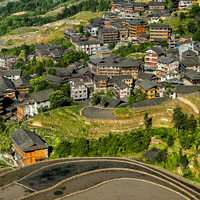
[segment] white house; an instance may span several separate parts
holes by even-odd
[[[162,82],[165,81],[173,79],[180,79],[180,73],[178,72],[179,68],[179,61],[171,57],[167,57],[161,56],[160,58],[159,56],[157,63],[157,67],[156,76],[158,77],[158,81]]]
[[[88,89],[85,85],[84,83],[80,82],[76,82],[72,81],[74,82],[70,82],[71,90],[71,97],[75,100],[83,100],[88,98]]]
[[[1,70],[0,72],[0,76],[6,77],[7,78],[11,80],[12,81],[17,80],[21,77],[21,73],[22,74],[20,69],[14,70],[16,69],[11,69],[13,70]]]
[[[44,108],[50,108],[50,102],[49,98],[50,94],[54,92],[53,88],[41,91],[32,93],[31,92],[29,100],[26,101],[21,104],[17,105],[17,116],[18,120],[20,120],[24,117],[32,117],[37,114],[39,113],[39,109]]]

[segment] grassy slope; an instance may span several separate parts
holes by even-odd
[[[64,31],[69,28],[77,27],[81,24],[84,25],[88,24],[88,21],[93,18],[98,17],[102,17],[104,12],[97,12],[93,13],[89,11],[84,11],[77,14],[72,17],[55,22],[44,25],[40,27],[29,27],[19,28],[14,30],[9,34],[5,36],[0,37],[0,41],[2,41],[5,43],[4,48],[12,48],[15,46],[19,46],[23,44],[23,43],[30,44],[41,43],[45,43],[54,39],[59,38],[63,38],[64,36]],[[10,40],[12,41],[12,45],[6,46],[6,42],[9,40]]]
[[[60,138],[73,139],[74,137],[78,137],[97,138],[108,135],[110,133],[123,132],[143,127],[143,121],[145,112],[149,112],[149,116],[153,118],[153,127],[171,127],[173,126],[171,122],[172,120],[173,109],[178,105],[183,107],[186,112],[192,114],[191,108],[187,105],[175,100],[169,100],[160,106],[148,107],[149,108],[130,109],[130,112],[128,114],[124,113],[121,114],[116,112],[116,116],[118,120],[114,121],[104,120],[98,120],[100,119],[93,120],[82,117],[79,113],[82,107],[78,106],[68,107],[61,108],[44,113],[37,115],[31,122],[27,121],[23,123],[31,128],[37,128],[42,137],[51,145],[54,146],[55,144],[56,138]]]

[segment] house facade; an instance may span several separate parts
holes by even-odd
[[[161,24],[152,24],[150,28],[150,41],[153,42],[157,39],[162,40],[168,40],[168,39],[171,34],[172,30],[169,25]]]
[[[135,19],[132,19],[129,23],[129,37],[136,38],[140,36],[141,34],[146,33],[147,33],[148,26],[148,22],[139,18]]]
[[[142,92],[147,94],[147,98],[150,99],[155,98],[158,93],[160,92],[160,88],[157,83],[154,82],[149,80],[143,80],[142,82],[138,82],[138,87]]]
[[[164,53],[162,49],[158,47],[154,47],[150,49],[145,52],[145,64],[144,66],[145,70],[153,73],[156,73],[157,67],[157,61],[159,57],[164,55]]]
[[[158,78],[158,82],[162,82],[167,81],[173,79],[180,79],[179,66],[179,61],[171,57],[166,57],[162,56],[158,58],[157,69],[156,75]]]
[[[29,130],[23,129],[18,129],[11,134],[11,138],[13,143],[13,149],[15,154],[14,157],[18,164],[18,165],[23,166],[24,166],[35,163],[41,160],[44,160],[49,157],[48,156],[49,152],[48,151],[48,145],[34,132]]]
[[[70,83],[71,89],[71,97],[75,100],[83,100],[88,98],[88,89],[85,85],[84,83],[80,82],[75,82],[71,81]]]

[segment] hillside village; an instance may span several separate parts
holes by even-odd
[[[199,1],[195,0],[187,1],[189,0],[172,1],[173,6],[168,10],[168,4],[161,0],[144,3],[121,0],[112,0],[110,6],[110,10],[104,13],[103,18],[94,18],[84,28],[81,24],[78,29],[66,29],[63,33],[63,40],[70,44],[67,48],[63,48],[62,44],[53,43],[49,44],[35,44],[32,52],[25,58],[7,53],[4,53],[10,50],[2,50],[0,57],[0,114],[5,123],[11,121],[18,125],[16,130],[12,132],[11,137],[13,145],[14,156],[16,165],[24,166],[47,158],[51,153],[48,148],[48,144],[43,140],[33,131],[28,130],[22,122],[33,120],[35,116],[41,113],[66,106],[75,105],[86,107],[95,107],[99,109],[113,109],[117,108],[122,109],[133,108],[137,105],[139,107],[157,106],[171,99],[178,102],[177,98],[188,94],[200,92],[200,43],[194,39],[191,35],[183,35],[177,34],[169,24],[162,22],[172,17],[173,13],[178,13],[189,10],[192,6],[199,6]],[[48,61],[44,68],[42,65],[37,68],[38,73],[26,73],[30,68],[30,63],[44,63]],[[191,110],[195,110],[196,117],[199,113],[193,106]],[[151,143],[156,142],[151,138]],[[142,57],[137,56],[138,52]]]

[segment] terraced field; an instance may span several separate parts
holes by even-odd
[[[61,159],[41,162],[37,164],[35,164],[0,175],[0,199],[19,199],[17,198],[26,199],[55,199],[59,198],[68,199],[80,199],[80,195],[84,199],[92,199],[88,193],[89,190],[90,194],[94,189],[103,194],[103,199],[112,199],[111,196],[106,196],[106,184],[110,184],[111,190],[107,193],[111,194],[114,188],[113,184],[118,184],[118,191],[117,198],[124,194],[123,186],[120,190],[120,185],[126,185],[127,193],[135,199],[139,199],[143,195],[148,194],[148,199],[153,200],[165,199],[159,196],[162,192],[167,197],[173,199],[200,199],[200,188],[191,184],[184,179],[176,176],[164,170],[143,163],[135,160],[119,158],[107,158],[77,158]],[[146,193],[140,192],[144,190],[137,190],[140,189],[145,188]],[[154,193],[151,192],[153,189]]]

